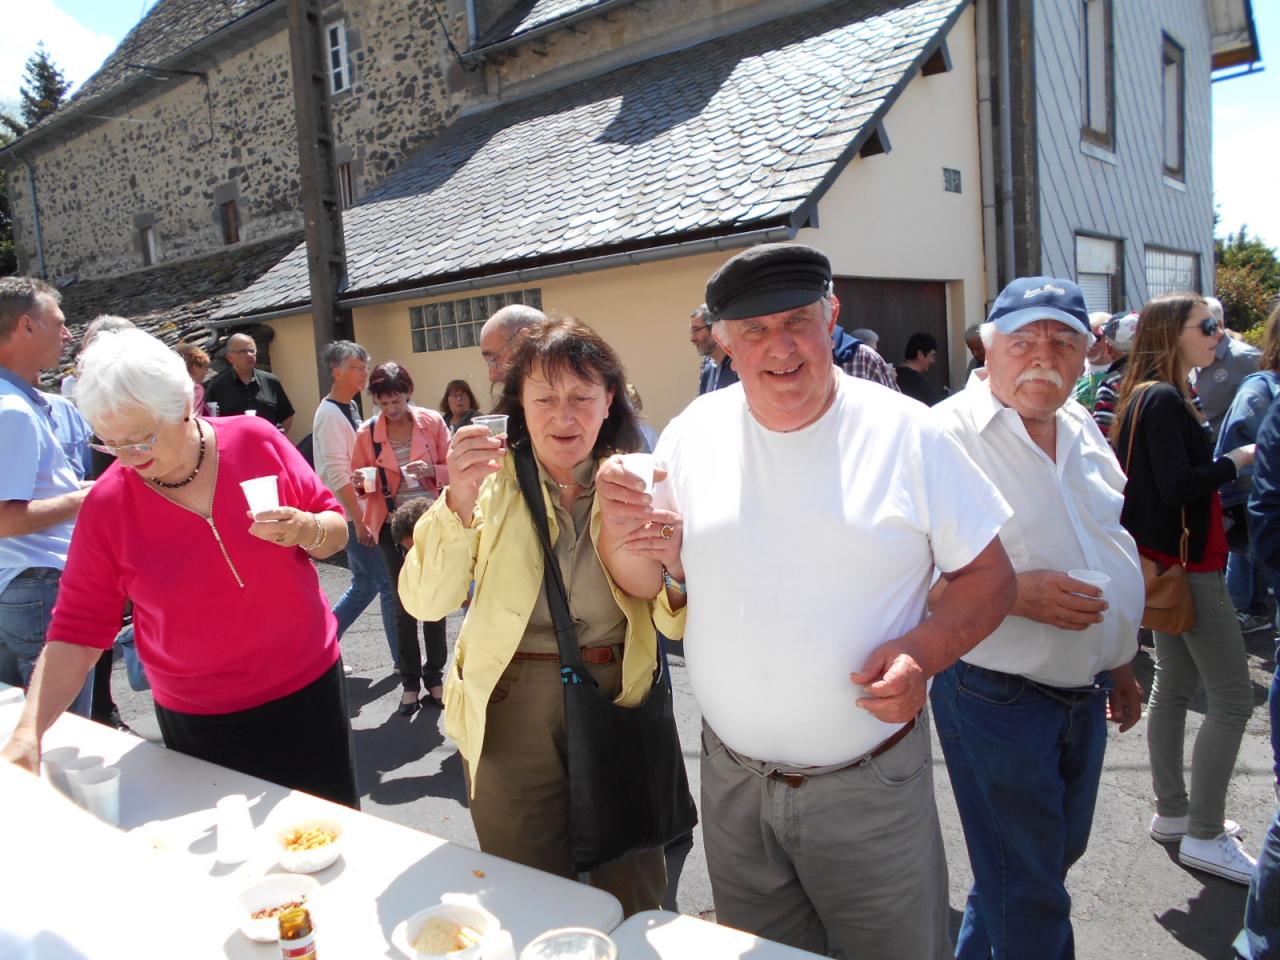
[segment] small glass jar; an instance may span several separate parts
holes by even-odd
[[[605,934],[589,928],[573,927],[550,930],[542,934],[529,943],[520,954],[520,960],[617,960],[618,952],[615,943]]]

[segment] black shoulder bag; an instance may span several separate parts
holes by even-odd
[[[544,550],[544,586],[558,639],[564,695],[570,793],[571,854],[576,869],[581,873],[648,849],[660,848],[690,831],[698,820],[689,787],[675,721],[666,651],[659,634],[658,669],[646,701],[632,708],[619,707],[603,695],[582,661],[560,568],[551,544],[543,494],[534,457],[526,442],[515,449],[517,476]]]

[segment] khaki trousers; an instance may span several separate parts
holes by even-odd
[[[928,714],[920,713],[914,730],[887,752],[858,766],[813,776],[799,787],[764,777],[736,761],[704,721],[701,778],[704,843],[718,922],[821,955],[836,947],[848,960],[950,960],[953,951],[948,931],[948,874],[933,793]]]
[[[664,850],[655,848],[597,869],[581,877],[573,870],[569,838],[569,790],[563,692],[558,662],[516,660],[510,664],[490,696],[479,778],[469,806],[481,850],[552,874],[582,880],[619,898],[625,916],[661,907],[667,884]],[[587,665],[603,693],[612,697],[620,690],[621,664]],[[471,770],[464,761],[467,784],[471,787]]]

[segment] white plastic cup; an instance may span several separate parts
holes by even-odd
[[[250,512],[255,516],[265,511],[279,508],[277,476],[272,475],[252,479],[241,482],[242,489],[247,500]]]
[[[217,402],[207,401],[206,405],[209,411],[210,417],[215,417],[219,416],[219,405]]]
[[[1087,583],[1098,588],[1104,594],[1111,581],[1108,575],[1098,572],[1086,569],[1074,569],[1067,572],[1068,576],[1076,580]]]
[[[377,488],[377,468],[371,466],[358,468],[358,471],[362,479],[362,485],[364,492],[369,493],[375,492]]]
[[[256,417],[258,415],[256,409],[246,409],[243,414],[246,416]]]
[[[642,479],[645,485],[644,493],[652,493],[656,460],[652,454],[636,452],[621,455],[620,459],[626,470]]]
[[[220,863],[228,864],[242,862],[248,859],[252,851],[253,826],[247,798],[244,794],[232,794],[218,800],[216,806],[216,848],[215,859]]]
[[[44,751],[41,756],[41,767],[44,777],[58,790],[66,796],[71,797],[71,790],[64,768],[66,764],[77,759],[79,755],[79,748],[71,746]]]
[[[478,425],[485,426],[492,437],[501,437],[506,435],[508,424],[508,416],[499,414],[491,414],[473,417],[472,423]]]
[[[81,757],[63,764],[63,771],[69,786],[72,799],[81,806],[86,806],[86,801],[81,786],[81,777],[88,772],[102,767],[104,760],[100,757]]]
[[[120,821],[120,784],[121,772],[117,767],[99,766],[79,773],[78,779],[84,807],[100,819],[114,826],[118,826]]]

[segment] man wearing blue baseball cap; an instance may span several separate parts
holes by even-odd
[[[986,369],[973,373],[965,390],[932,409],[947,431],[970,455],[1014,511],[999,534],[1018,575],[1014,609],[992,633],[934,679],[930,699],[964,831],[974,878],[957,943],[956,958],[1031,957],[1059,960],[1075,956],[1065,873],[1086,850],[1101,773],[1108,718],[1127,731],[1140,718],[1141,693],[1130,667],[1145,596],[1136,545],[1119,521],[1125,478],[1112,451],[1087,410],[1071,397],[1093,336],[1080,287],[1065,279],[1034,277],[1015,280],[999,295],[981,332],[986,348]],[[941,580],[930,601],[935,602],[946,589]]]

